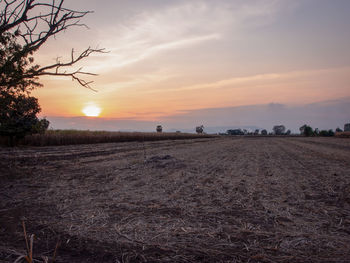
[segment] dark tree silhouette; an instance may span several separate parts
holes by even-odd
[[[315,134],[311,126],[309,126],[305,124],[299,128],[301,135],[307,136],[307,137],[309,136],[313,136]]]
[[[244,132],[240,129],[230,129],[229,131],[228,129],[226,133],[229,135],[244,135]]]
[[[335,134],[333,130],[331,129],[329,130],[322,130],[319,132],[319,136],[330,137],[334,136]]]
[[[40,107],[36,98],[23,94],[17,94],[3,93],[0,97],[0,135],[5,136],[9,138],[9,143],[12,147],[15,144],[16,140],[23,137],[27,134],[38,133],[43,133],[49,127],[49,122],[45,119],[39,120],[36,115],[41,111]]]
[[[337,127],[335,131],[338,132],[343,132],[343,130],[341,128]]]
[[[79,54],[75,54],[73,48],[67,61],[61,61],[58,57],[55,63],[41,66],[35,63],[34,55],[46,42],[50,38],[63,31],[75,26],[82,27],[86,27],[86,25],[80,23],[80,19],[92,12],[89,11],[76,11],[64,7],[64,0],[0,0],[0,100],[1,106],[0,111],[0,135],[21,137],[28,133],[41,132],[48,128],[48,120],[39,120],[35,115],[40,112],[40,107],[36,98],[30,96],[30,92],[36,88],[42,86],[39,81],[39,77],[46,75],[70,77],[82,86],[86,88],[92,89],[90,85],[92,82],[84,80],[84,76],[96,74],[83,71],[82,68],[69,70],[70,67],[94,53],[103,53],[104,49],[93,48],[89,47]]]
[[[158,133],[161,133],[163,129],[161,125],[157,125],[156,130]]]
[[[204,127],[202,124],[201,126],[197,126],[196,128],[196,132],[199,134],[202,134],[204,131]]]
[[[285,127],[284,125],[277,125],[273,127],[273,131],[275,135],[284,135],[285,133],[286,128]]]

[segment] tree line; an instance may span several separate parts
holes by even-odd
[[[227,136],[228,135],[292,135],[291,131],[290,129],[286,130],[286,127],[283,125],[277,125],[273,126],[272,131],[268,133],[266,129],[262,129],[261,132],[258,128],[254,132],[244,129],[230,129],[226,131]],[[313,129],[310,125],[305,124],[299,128],[300,134],[300,135],[309,137],[310,136],[318,136],[329,137],[333,136],[337,133],[340,133],[344,131],[341,128],[337,127],[334,132],[332,129],[326,130],[321,130],[317,128]],[[346,128],[348,124],[345,124]]]

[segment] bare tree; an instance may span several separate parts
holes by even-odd
[[[29,90],[39,86],[38,77],[45,75],[63,76],[70,77],[84,87],[91,89],[91,82],[84,80],[83,76],[92,75],[96,75],[94,73],[86,72],[80,68],[69,71],[66,69],[94,53],[103,53],[104,49],[89,47],[79,54],[75,54],[74,50],[71,51],[70,58],[66,61],[62,61],[57,58],[55,63],[43,66],[35,65],[33,55],[47,40],[55,35],[72,27],[85,27],[87,26],[79,21],[92,11],[77,11],[64,7],[64,0],[0,0],[0,50],[1,54],[0,69],[0,84],[1,88],[14,89]]]
[[[94,53],[103,53],[104,49],[87,47],[83,52],[76,54],[72,48],[69,59],[62,61],[57,58],[55,63],[48,65],[40,66],[34,62],[34,55],[46,42],[49,38],[54,37],[59,33],[73,27],[85,27],[87,26],[79,21],[91,11],[77,11],[64,7],[64,0],[0,0],[0,135],[7,136],[11,138],[19,138],[32,133],[36,133],[44,131],[48,128],[49,122],[45,119],[40,121],[36,115],[41,110],[37,99],[30,96],[30,92],[37,87],[41,86],[38,77],[46,75],[70,77],[84,87],[92,89],[90,85],[92,82],[84,80],[84,77],[96,74],[83,71],[82,68],[76,69],[70,68],[74,65]]]

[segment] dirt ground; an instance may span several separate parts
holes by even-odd
[[[315,138],[223,137],[221,138],[150,142],[142,143],[137,142],[31,148],[0,148],[0,262],[14,262],[18,255],[25,253],[25,245],[21,223],[24,219],[29,234],[35,234],[34,255],[38,260],[43,255],[52,256],[57,240],[61,241],[56,262],[296,262],[350,262],[350,140],[342,138]]]

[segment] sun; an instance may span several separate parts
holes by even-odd
[[[97,106],[93,105],[89,105],[89,106],[84,107],[82,111],[85,115],[85,116],[92,117],[97,117],[99,116],[101,112],[101,108],[100,108]]]

